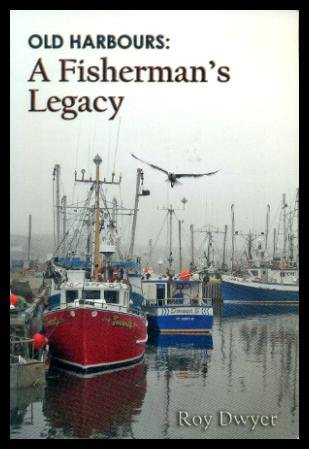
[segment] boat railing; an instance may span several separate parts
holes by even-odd
[[[138,306],[131,305],[129,310],[131,310],[129,311],[135,314],[138,315],[145,317],[146,316],[145,312],[140,308],[142,307],[136,307]]]
[[[25,363],[27,359],[31,358],[33,351],[32,345],[34,341],[33,339],[16,335],[11,335],[10,338],[10,359],[11,363],[18,363],[22,361],[22,363]]]
[[[127,312],[129,307],[124,305],[113,303],[108,303],[96,300],[86,300],[80,299],[82,300],[76,300],[73,302],[62,304],[57,304],[52,306],[47,310],[49,311],[64,310],[77,308],[80,306],[89,306],[89,308],[101,309],[106,310],[110,310],[114,312]],[[145,315],[141,308],[130,305],[129,310],[131,312],[138,315]]]
[[[203,298],[199,299],[192,298],[189,303],[180,302],[180,301],[174,298],[154,299],[146,299],[146,306],[152,306],[156,307],[167,306],[174,306],[189,307],[196,306],[207,307],[211,307],[213,302],[212,303],[212,298],[208,297]]]

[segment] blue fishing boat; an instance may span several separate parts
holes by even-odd
[[[243,276],[222,275],[222,295],[224,301],[236,301],[249,302],[256,301],[260,303],[266,303],[280,302],[284,303],[291,302],[299,302],[299,296],[298,273],[297,269],[277,269],[260,267],[256,268],[248,269]]]
[[[213,310],[211,298],[203,298],[203,282],[196,273],[192,276],[168,277],[161,276],[157,277],[146,276],[148,277],[142,281],[143,296],[145,301],[144,310],[147,314],[149,329],[157,332],[171,334],[209,334],[213,326]]]

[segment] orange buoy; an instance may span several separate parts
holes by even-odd
[[[33,345],[34,349],[38,349],[37,350],[41,349],[47,344],[48,340],[46,336],[40,333],[37,333],[33,335],[32,338],[34,340]]]
[[[180,274],[180,280],[189,280],[190,278],[190,271],[182,271]]]
[[[17,302],[18,302],[18,298],[17,295],[11,293],[10,296],[10,305],[16,306]]]

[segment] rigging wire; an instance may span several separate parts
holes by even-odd
[[[83,227],[85,225],[85,221],[86,215],[87,215],[90,208],[89,206],[93,193],[94,189],[91,187],[87,197],[84,203],[85,207],[83,209],[82,207],[82,212],[81,212],[72,236],[66,247],[67,253],[71,252],[77,252],[77,249],[79,245],[80,240]],[[74,246],[73,242],[75,242]]]
[[[55,230],[56,226],[55,211],[55,171],[53,174],[52,192],[52,197],[53,215],[53,235],[54,243],[53,245],[54,249],[53,253],[55,254],[56,246],[56,237]]]
[[[156,248],[156,246],[159,238],[164,227],[168,217],[168,212],[167,212],[164,217],[163,222],[158,234],[152,247],[153,247],[153,252]]]
[[[79,241],[80,243],[83,228],[85,225],[86,220],[85,219],[88,212],[88,210],[87,209],[83,209],[82,214],[81,212],[79,222],[75,230],[74,235],[71,241],[71,247],[73,250],[76,255],[77,250],[79,246]],[[86,201],[88,205],[89,204],[91,199],[92,194],[92,190]],[[74,246],[73,247],[73,242],[76,242]]]
[[[116,159],[118,150],[119,142],[119,137],[121,121],[121,116],[118,123],[118,127],[116,141],[116,146],[114,154],[114,158],[113,171],[112,173],[115,173]]]
[[[81,121],[79,121],[78,133],[77,138],[77,142],[75,154],[75,173],[77,173],[77,169],[79,162],[79,152],[80,144],[81,126]],[[76,182],[74,182],[73,185],[72,190],[72,194],[71,198],[72,198],[71,202],[73,203],[74,202],[74,198],[75,192]]]
[[[107,160],[106,169],[109,173],[110,167],[109,168],[110,161],[111,144],[111,127],[109,127],[108,130],[109,130],[108,135],[107,153]]]

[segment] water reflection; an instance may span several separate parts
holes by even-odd
[[[212,336],[206,341],[194,337],[190,347],[190,337],[186,344],[174,336],[157,336],[154,342],[151,338],[148,353],[149,373],[155,372],[158,385],[157,391],[161,396],[162,412],[160,420],[161,437],[166,438],[253,438],[249,427],[236,425],[226,428],[219,425],[216,419],[220,410],[227,410],[237,414],[278,415],[278,424],[274,428],[267,428],[260,425],[254,431],[254,438],[295,438],[298,432],[298,313],[287,314],[283,313],[272,314],[269,308],[263,311],[251,310],[247,318],[242,317],[241,310],[235,311],[235,315],[221,319],[217,315]],[[178,428],[176,416],[177,410],[186,410],[191,413],[212,415],[214,424],[204,433],[194,427]]]
[[[161,413],[158,424],[161,431],[160,438],[170,438],[170,427],[175,424],[175,402],[181,401],[182,394],[189,392],[188,387],[192,389],[193,395],[196,388],[196,381],[198,380],[204,384],[207,378],[209,354],[213,348],[213,340],[211,335],[184,335],[152,334],[150,337],[147,351],[149,372],[155,372],[160,391],[161,399],[160,403]]]
[[[20,429],[22,425],[33,424],[35,419],[34,404],[42,401],[44,396],[44,385],[36,385],[38,386],[17,389],[15,388],[10,390],[10,415],[11,433],[14,434],[16,430]]]
[[[220,341],[221,371],[226,374],[226,381],[222,382],[228,386],[229,393],[233,395],[239,391],[238,400],[247,406],[247,397],[250,396],[255,399],[251,406],[260,411],[267,410],[275,410],[280,414],[282,422],[292,429],[293,425],[298,423],[298,365],[299,355],[298,309],[293,309],[292,313],[284,313],[276,309],[277,314],[272,313],[272,309],[268,306],[261,309],[252,309],[246,320],[240,316],[241,310],[237,311],[234,304],[234,316],[225,317],[222,321],[218,316],[216,330]]]
[[[298,338],[298,312],[288,313],[281,312],[273,313],[271,307],[253,309],[244,317],[241,305],[233,305],[234,313],[228,316],[220,316],[220,308],[216,308],[212,336],[151,334],[146,348],[145,363],[131,369],[89,378],[80,378],[68,373],[57,371],[54,378],[48,377],[44,395],[37,404],[29,398],[11,400],[11,418],[12,438],[149,438],[238,439],[295,438],[298,433],[298,361],[299,357]],[[273,428],[257,426],[253,433],[246,425],[219,426],[217,417],[220,410],[226,410],[238,415],[243,414],[278,415],[277,425]],[[213,422],[206,431],[197,426],[179,426],[176,416],[179,410],[186,410],[191,414],[213,415]],[[30,433],[29,428],[30,419],[33,423]]]
[[[299,310],[299,304],[297,303],[280,304],[276,303],[270,304],[260,304],[256,302],[247,303],[243,302],[238,303],[234,301],[224,301],[218,299],[213,302],[214,317],[219,321],[224,318],[237,317],[246,319],[253,316],[270,315],[298,314]]]
[[[66,372],[59,372],[59,377],[54,382],[50,382],[45,394],[43,405],[43,412],[49,423],[49,429],[47,438],[53,438],[60,433],[63,438],[116,438],[133,437],[131,423],[141,411],[146,390],[145,364],[143,363],[129,369],[100,375],[90,378],[78,377]]]
[[[213,349],[213,339],[211,335],[185,334],[165,334],[153,333],[149,335],[148,345],[157,346],[158,348],[167,347],[181,348],[184,349],[188,348],[203,349]]]

